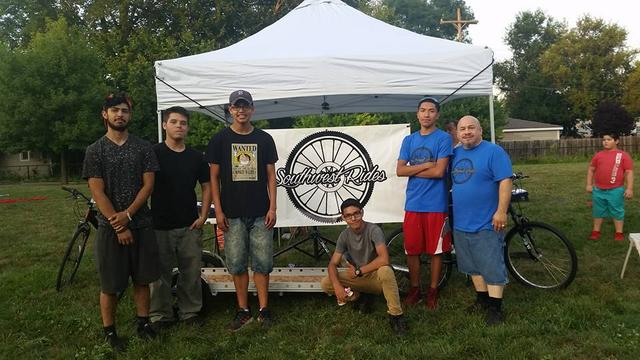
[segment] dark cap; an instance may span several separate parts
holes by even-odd
[[[422,98],[421,98],[418,103],[418,108],[424,102],[429,102],[435,105],[437,111],[439,112],[440,110],[440,102],[436,99],[432,97],[427,96]]]
[[[242,100],[250,104],[251,105],[253,105],[253,100],[251,95],[248,91],[244,90],[237,90],[233,92],[232,92],[229,97],[229,104],[231,105],[235,105],[238,101]]]

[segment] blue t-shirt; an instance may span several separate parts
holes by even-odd
[[[450,136],[442,130],[437,129],[428,135],[421,135],[419,131],[413,133],[405,137],[402,144],[399,156],[399,160],[407,161],[407,165],[416,165],[428,162],[433,162],[451,156],[452,150],[452,141]],[[415,176],[410,176],[407,185],[405,207],[405,211],[422,212],[447,212],[447,186],[444,178],[423,178]]]
[[[511,177],[513,173],[509,156],[501,147],[483,140],[479,145],[471,149],[465,149],[461,146],[454,149],[452,164],[452,184],[454,229],[467,232],[475,232],[492,229],[492,219],[498,206],[499,181]]]

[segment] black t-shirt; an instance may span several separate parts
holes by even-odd
[[[151,206],[154,228],[160,230],[168,230],[190,226],[198,216],[196,193],[194,189],[197,181],[201,184],[209,182],[209,168],[203,154],[188,147],[182,152],[176,152],[172,150],[164,143],[154,144],[153,149],[158,159],[160,170],[156,172],[154,189],[151,199]]]
[[[158,168],[158,163],[150,143],[130,134],[124,144],[119,146],[105,136],[102,137],[88,147],[85,154],[82,176],[86,179],[93,178],[101,178],[104,183],[104,191],[117,212],[124,211],[135,199],[143,184],[143,174],[147,172],[155,172]],[[152,222],[149,209],[145,203],[133,216],[133,219],[129,225],[130,228],[137,228],[145,226],[151,226]],[[108,221],[100,213],[98,219],[101,225],[108,225]]]
[[[249,134],[245,135],[238,134],[229,128],[225,128],[215,135],[208,144],[207,153],[207,160],[211,163],[220,165],[220,181],[222,210],[228,218],[247,217],[258,217],[265,216],[269,208],[269,201],[267,185],[266,168],[267,164],[275,164],[278,159],[276,148],[272,137],[263,130],[256,128]]]

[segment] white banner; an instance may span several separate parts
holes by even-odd
[[[340,217],[340,205],[346,198],[356,198],[363,203],[365,210],[365,219],[370,222],[379,223],[403,222],[405,193],[407,179],[396,177],[396,167],[398,155],[403,138],[411,132],[408,124],[395,124],[393,125],[380,125],[322,128],[286,129],[269,129],[265,130],[274,138],[279,158],[276,164],[278,227],[297,226],[332,225],[343,223]]]

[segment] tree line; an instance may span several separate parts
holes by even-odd
[[[117,0],[0,0],[0,147],[0,152],[9,153],[32,149],[48,154],[59,160],[64,172],[67,155],[80,152],[105,131],[99,113],[103,97],[111,90],[119,89],[129,93],[134,102],[133,132],[153,142],[157,137],[154,61],[196,54],[223,48],[257,32],[276,21],[298,5],[303,0]],[[609,23],[586,17],[572,29],[539,11],[520,13],[504,37],[514,53],[513,58],[495,65],[495,78],[505,98],[496,100],[496,123],[499,130],[508,116],[564,125],[568,135],[575,132],[576,119],[591,119],[597,108],[605,100],[635,116],[639,113],[640,72],[632,62],[637,51],[625,48],[626,30]],[[473,18],[473,10],[460,0],[343,0],[347,4],[381,20],[422,34],[453,40],[457,33],[453,26],[440,24],[440,19],[453,18],[459,6],[465,18]],[[308,116],[260,121],[258,126],[271,128],[379,124],[410,122],[416,117],[412,112],[404,114],[340,114],[324,116]],[[454,100],[442,107],[441,121],[454,120],[467,113],[474,113],[487,127],[489,118],[487,98]],[[223,125],[200,114],[193,114],[189,144],[203,149],[209,138]],[[463,42],[472,42],[465,30]]]

